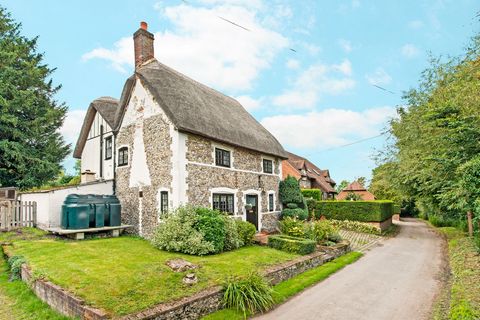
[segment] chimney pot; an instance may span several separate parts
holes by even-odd
[[[142,21],[140,24],[140,28],[135,32],[133,36],[134,40],[134,48],[135,64],[135,68],[137,68],[150,59],[154,58],[154,36],[151,32],[147,31],[148,26],[146,22]]]

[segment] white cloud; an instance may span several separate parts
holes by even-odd
[[[401,54],[408,58],[412,58],[418,55],[419,54],[419,50],[415,45],[411,44],[405,44],[401,49]]]
[[[288,148],[291,147],[307,149],[308,148],[322,148],[339,146],[350,142],[356,140],[365,138],[379,134],[386,121],[396,115],[396,109],[392,107],[379,107],[366,110],[362,112],[342,109],[328,109],[321,111],[315,111],[304,114],[288,115],[280,115],[264,118],[261,122],[277,139]],[[298,128],[293,131],[292,128]]]
[[[352,50],[353,49],[350,41],[345,39],[340,39],[339,38],[338,43],[343,50],[347,53],[351,52]]]
[[[69,110],[66,115],[65,121],[62,126],[59,130],[62,135],[67,143],[71,143],[75,144],[79,135],[84,119],[87,110]]]
[[[345,59],[342,63],[330,65],[322,64],[316,64],[311,66],[300,74],[298,78],[294,81],[291,88],[283,92],[281,95],[274,97],[272,103],[277,106],[286,107],[290,109],[310,109],[314,107],[321,95],[325,94],[336,95],[355,87],[355,81],[351,78],[352,72],[351,62]]]
[[[260,108],[262,103],[262,100],[264,99],[255,99],[250,96],[246,95],[241,95],[243,96],[239,96],[235,97],[236,100],[240,102],[245,109],[251,112],[252,111]]]
[[[242,1],[227,1],[205,0],[212,4],[220,4],[211,8],[199,8],[184,4],[161,9],[161,17],[167,19],[173,25],[172,29],[155,33],[155,47],[156,57],[162,62],[200,81],[219,89],[238,91],[251,88],[262,69],[268,68],[278,52],[288,46],[288,39],[277,32],[266,28],[260,23],[255,5],[256,1],[249,1],[247,6],[236,5]],[[99,58],[109,61],[113,67],[119,70],[124,70],[133,66],[133,41],[130,36],[121,39],[115,43],[112,49],[99,47],[83,55],[84,60]],[[253,31],[251,33],[218,18],[220,16],[233,21]]]
[[[300,66],[300,62],[298,60],[294,59],[289,59],[286,64],[286,67],[290,69],[298,69]]]
[[[408,27],[412,29],[417,30],[423,27],[424,24],[423,21],[419,20],[412,20],[408,22]]]
[[[314,44],[308,43],[304,43],[303,45],[304,47],[310,55],[314,56],[318,54],[321,50],[321,47]]]
[[[370,84],[375,85],[385,85],[389,84],[392,80],[391,76],[386,72],[383,68],[379,67],[372,73],[367,74],[365,77]]]

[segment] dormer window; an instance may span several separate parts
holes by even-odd
[[[128,165],[128,147],[120,147],[118,151],[118,166],[124,166]]]
[[[227,167],[231,167],[231,163],[230,159],[231,159],[230,151],[225,150],[220,148],[215,148],[215,164],[218,166]]]
[[[273,161],[268,159],[263,159],[263,172],[266,173],[272,174],[273,172]]]

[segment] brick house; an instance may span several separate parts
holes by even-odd
[[[320,189],[322,192],[322,199],[334,199],[336,194],[335,187],[336,183],[330,176],[329,170],[322,170],[307,159],[289,152],[287,152],[288,158],[282,162],[282,178],[284,179],[289,176],[295,177],[299,182],[300,187],[306,189]]]
[[[102,98],[95,100],[88,109],[73,156],[82,159],[82,172],[87,172],[91,179],[107,179],[113,176],[115,192],[122,204],[122,222],[134,225],[136,233],[146,237],[151,236],[163,212],[187,204],[210,207],[226,212],[234,217],[252,222],[259,229],[271,231],[279,214],[278,186],[282,175],[282,161],[287,155],[280,143],[234,99],[224,95],[162,64],[154,58],[154,35],[147,30],[147,24],[142,22],[140,29],[134,33],[135,72],[125,83],[120,99]],[[246,203],[252,205],[252,210],[245,210]]]
[[[351,193],[355,194],[359,196],[361,200],[369,201],[371,200],[375,200],[375,196],[366,189],[362,184],[357,181],[355,181],[351,183],[338,194],[337,199],[340,200],[345,200],[348,196]]]

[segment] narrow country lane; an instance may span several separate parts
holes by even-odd
[[[440,290],[441,283],[438,276],[442,270],[442,261],[443,255],[441,238],[423,222],[412,219],[408,219],[399,223],[401,229],[397,237],[384,241],[381,246],[374,248],[366,253],[359,261],[345,268],[324,281],[306,290],[269,313],[255,319],[296,319],[300,320],[315,319],[362,319],[369,320],[382,319],[415,320],[428,318],[436,293]]]

